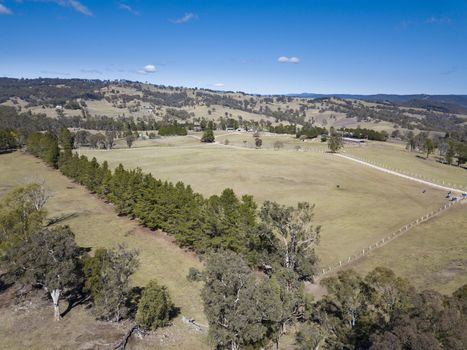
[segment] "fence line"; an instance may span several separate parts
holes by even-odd
[[[462,192],[463,191],[467,191],[467,185],[461,185],[425,176],[421,174],[416,173],[409,171],[388,166],[386,164],[377,162],[366,158],[346,153],[347,156],[366,163],[376,166],[405,175],[431,182],[438,185],[450,187]]]
[[[358,253],[352,255],[326,267],[322,267],[319,273],[316,274],[312,277],[315,283],[321,279],[324,276],[341,268],[351,264],[359,260],[368,254],[373,250],[383,246],[402,235],[414,227],[434,217],[450,208],[454,205],[462,202],[465,199],[459,199],[459,200],[445,204],[444,206],[424,215],[394,231],[370,245],[361,249]]]

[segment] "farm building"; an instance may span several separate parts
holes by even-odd
[[[363,145],[361,144],[366,144],[367,140],[365,139],[359,139],[355,138],[343,137],[343,141],[346,143],[354,144],[358,144]]]

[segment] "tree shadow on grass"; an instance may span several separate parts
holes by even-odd
[[[68,297],[67,299],[68,303],[67,308],[59,315],[62,317],[66,316],[71,310],[77,306],[86,304],[86,303],[90,302],[91,298],[91,296],[89,295],[78,293],[77,294],[73,294]]]

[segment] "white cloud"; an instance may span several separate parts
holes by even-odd
[[[156,67],[154,65],[150,64],[149,64],[144,67],[144,71],[148,73],[152,73],[156,71]]]
[[[0,14],[5,15],[11,15],[13,12],[8,8],[2,4],[0,4]]]
[[[119,9],[127,11],[136,16],[139,16],[140,14],[139,12],[135,10],[130,6],[126,4],[122,3],[119,4]]]
[[[66,7],[70,7],[76,11],[83,14],[87,16],[93,16],[93,13],[84,5],[79,1],[75,0],[55,0],[52,2],[54,2],[61,6]]]
[[[89,16],[93,16],[93,15],[92,11],[87,8],[84,4],[77,0],[29,0],[31,1],[45,3],[54,3],[60,6],[64,7],[68,7],[84,15]]]
[[[156,72],[156,68],[155,65],[150,64],[143,66],[143,69],[138,70],[137,73],[142,74],[148,74]]]
[[[290,57],[285,56],[281,56],[276,60],[280,63],[288,63],[297,64],[301,61],[300,60],[299,58],[294,56]]]
[[[452,19],[448,17],[437,17],[434,16],[427,18],[425,22],[429,24],[438,24],[442,25],[443,24],[450,24],[452,23]]]
[[[213,86],[218,87],[223,87],[226,85],[224,83],[220,82],[213,84]]]
[[[196,14],[189,12],[190,13],[185,13],[182,17],[171,21],[174,23],[179,24],[181,24],[186,23],[192,20],[194,20],[198,19],[198,16]]]

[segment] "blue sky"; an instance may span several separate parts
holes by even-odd
[[[372,0],[246,1],[181,1],[173,0],[159,1],[129,0],[125,1],[55,0],[0,0],[0,76],[19,77],[70,77],[138,80],[159,84],[264,93],[290,93],[307,92],[330,93],[412,93],[467,94],[467,0],[401,1]]]

